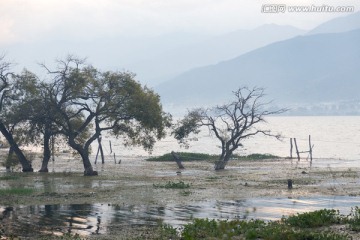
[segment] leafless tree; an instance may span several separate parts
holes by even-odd
[[[264,101],[264,89],[256,87],[251,89],[246,87],[242,87],[234,92],[235,99],[230,103],[206,109],[201,108],[190,111],[184,118],[177,123],[173,132],[175,138],[182,144],[187,144],[191,133],[199,134],[199,127],[206,126],[210,130],[221,143],[221,154],[219,159],[215,164],[215,170],[224,169],[236,149],[242,146],[243,140],[261,134],[279,139],[281,135],[273,134],[270,130],[259,128],[261,123],[266,122],[265,117],[271,115],[284,113],[287,109],[268,110],[271,102]]]

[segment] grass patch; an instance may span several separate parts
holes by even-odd
[[[196,153],[178,152],[180,153],[176,153],[181,157],[181,160],[185,162],[194,161],[213,161],[218,160],[220,156],[218,155],[213,155],[202,153]],[[258,160],[273,159],[277,159],[281,157],[269,154],[261,154],[255,153],[257,154],[251,154],[246,156],[242,156],[235,154],[233,155],[231,159],[236,160]],[[168,153],[161,156],[154,157],[146,159],[146,161],[150,161],[169,162],[173,162],[174,160],[171,154],[169,153]]]
[[[177,153],[180,157],[182,161],[200,161],[213,160],[217,160],[219,156],[215,155],[206,154],[202,153],[194,153],[181,152]],[[171,154],[169,153],[168,153],[161,156],[154,157],[146,159],[146,161],[152,161],[169,162],[173,162],[174,160]]]
[[[184,190],[180,192],[180,195],[183,196],[189,196],[193,193],[192,192],[187,190]]]
[[[323,240],[347,240],[352,238],[345,234],[341,234],[329,231],[316,231],[313,229],[297,229],[285,224],[281,221],[271,222],[265,222],[261,220],[250,220],[252,221],[234,220],[230,221],[224,220],[219,221],[206,219],[196,219],[191,223],[185,225],[181,234],[181,239],[187,240],[198,239],[247,239],[251,240],[260,239],[283,239],[306,240],[310,239]]]
[[[4,189],[0,189],[0,195],[30,195],[34,193],[36,191],[33,189],[27,188],[23,188],[19,187],[21,188],[12,188]]]
[[[206,179],[204,179],[208,182],[216,181],[222,178],[218,176],[209,176],[211,177],[206,177]]]
[[[190,188],[190,184],[187,184],[182,181],[176,182],[172,182],[170,181],[165,184],[154,184],[152,185],[156,188],[174,189],[185,189]]]
[[[244,220],[222,220],[194,219],[191,223],[184,225],[178,236],[171,238],[174,239],[191,240],[196,239],[242,239],[253,240],[257,239],[266,240],[284,239],[299,240],[349,240],[353,238],[350,235],[328,230],[331,225],[349,223],[348,229],[352,231],[360,231],[360,209],[355,206],[349,216],[340,215],[338,210],[330,210],[326,209],[305,213],[297,214],[296,216],[284,217],[279,221],[271,221],[267,222],[260,220],[252,220],[248,221]],[[169,228],[165,230],[171,232]]]
[[[291,225],[289,226],[304,228],[313,228],[327,226],[340,223],[342,221],[342,217],[340,215],[338,210],[328,209],[321,209],[323,210],[319,210],[311,212],[298,214],[297,215],[291,216],[285,219],[283,219],[284,223]]]
[[[269,154],[264,154],[254,153],[256,154],[252,154],[245,156],[234,155],[233,159],[244,160],[258,160],[275,159],[279,159],[280,157],[275,155]]]
[[[20,179],[20,177],[15,175],[7,175],[9,176],[4,176],[0,177],[0,181],[5,180],[3,181],[12,180],[16,180]]]
[[[346,222],[348,223],[351,230],[353,231],[360,232],[360,208],[358,207],[354,207],[356,208],[352,208],[351,212],[348,217]]]

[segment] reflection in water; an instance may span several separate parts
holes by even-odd
[[[163,206],[151,206],[88,204],[54,205],[36,206],[0,207],[1,214],[0,219],[6,234],[14,233],[20,236],[29,237],[40,234],[48,234],[77,233],[82,235],[97,234],[104,234],[112,231],[112,228],[117,228],[122,226],[147,225],[156,225],[160,223],[170,224],[176,227],[186,224],[194,218],[227,219],[249,219],[253,218],[267,220],[274,220],[279,219],[284,215],[290,215],[298,212],[313,211],[318,209],[329,208],[339,209],[341,213],[346,214],[350,212],[352,206],[360,206],[360,199],[355,197],[341,196],[334,197],[303,198],[299,199],[279,198],[257,198],[234,201],[210,201],[194,203],[190,205],[178,205],[170,204]]]

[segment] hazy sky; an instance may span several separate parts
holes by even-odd
[[[284,13],[272,14],[260,12],[262,5],[272,3],[294,5],[310,5],[355,6],[355,12],[360,10],[360,1],[355,0],[245,0],[0,0],[0,45],[26,41],[34,41],[51,36],[66,39],[77,39],[103,37],[118,35],[138,36],[144,34],[155,35],[172,32],[195,32],[213,34],[223,33],[240,29],[250,29],[268,23],[274,23],[284,25],[291,25],[305,29],[310,29],[325,21],[347,13],[340,14],[336,13]]]

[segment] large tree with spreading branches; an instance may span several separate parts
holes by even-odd
[[[69,56],[67,59],[58,61],[58,67],[54,70],[47,69],[49,76],[45,84],[47,90],[46,94],[48,98],[47,107],[51,113],[49,120],[56,125],[62,135],[66,136],[69,145],[81,156],[85,170],[83,175],[97,175],[97,172],[93,170],[89,157],[91,143],[100,137],[102,132],[108,131],[117,137],[123,137],[127,144],[143,146],[147,150],[151,151],[156,140],[165,136],[165,128],[170,124],[170,116],[163,112],[159,96],[150,89],[142,86],[134,78],[134,74],[127,72],[113,72],[109,71],[103,72],[89,65],[86,65],[83,60]]]
[[[200,108],[189,111],[185,117],[176,124],[173,133],[175,138],[182,144],[188,144],[189,135],[199,133],[201,127],[207,127],[221,143],[221,152],[219,160],[215,164],[215,170],[224,169],[226,165],[232,156],[235,150],[242,146],[244,140],[259,134],[261,134],[279,139],[281,135],[272,133],[269,129],[263,129],[260,123],[266,122],[266,116],[283,113],[287,109],[268,110],[270,102],[264,101],[264,89],[256,87],[252,88],[242,87],[234,92],[234,100],[227,104],[221,105],[211,108]]]

